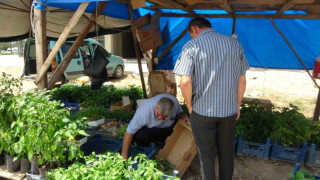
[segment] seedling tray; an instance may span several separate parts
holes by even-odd
[[[261,143],[251,142],[247,141],[243,141],[241,136],[239,136],[238,141],[238,146],[236,155],[241,156],[251,156],[267,160],[269,159],[269,153],[271,145],[271,141],[270,138],[267,139],[265,144]]]
[[[122,142],[121,142],[117,140],[107,139],[100,136],[102,135],[98,134],[97,134],[93,137],[88,139],[88,142],[80,147],[80,148],[84,153],[85,157],[93,153],[91,152],[95,152],[97,154],[103,154],[109,151],[110,152],[115,152],[113,153],[120,152],[122,146]]]
[[[307,152],[307,143],[304,143],[302,147],[302,148],[289,147],[287,146],[278,145],[278,141],[276,139],[273,144],[271,150],[271,154],[270,158],[274,160],[279,160],[283,161],[299,163],[303,164],[305,161],[306,156]]]

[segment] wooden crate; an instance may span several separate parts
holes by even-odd
[[[190,123],[186,123],[181,120],[179,120],[175,126],[173,132],[171,136],[167,138],[166,143],[163,149],[160,150],[158,156],[159,158],[163,158],[170,162],[171,164],[175,164],[175,170],[179,170],[179,177],[181,178],[194,158],[197,152],[196,149],[196,145],[192,132]]]

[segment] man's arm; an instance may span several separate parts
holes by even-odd
[[[133,135],[129,133],[126,131],[123,138],[122,148],[121,155],[124,159],[128,159],[128,154],[131,142],[132,142]]]
[[[245,92],[246,86],[246,79],[245,75],[241,76],[240,75],[239,82],[237,96],[237,104],[238,108],[237,119],[238,120],[240,116],[240,108],[243,97]]]
[[[180,85],[181,91],[185,101],[188,108],[189,115],[190,114],[192,113],[192,107],[193,109],[192,104],[192,78],[188,76],[180,76]]]

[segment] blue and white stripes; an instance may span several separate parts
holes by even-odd
[[[249,67],[241,45],[236,39],[218,33],[210,28],[204,30],[199,36],[187,42],[184,46],[175,66],[174,71],[175,74],[192,77],[193,98],[192,102],[194,111],[202,116],[215,117],[227,117],[237,113],[237,94],[239,77],[245,74]]]

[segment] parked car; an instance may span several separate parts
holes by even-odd
[[[106,50],[103,47],[100,43],[93,39],[85,39],[82,43],[78,50],[74,55],[63,75],[66,80],[74,79],[83,76],[88,75],[85,73],[85,69],[88,68],[94,59],[96,50],[102,51],[102,54],[106,54],[104,56],[109,62],[106,67],[108,75],[116,78],[120,78],[123,76],[124,68],[125,68],[123,59],[118,56],[112,55]],[[26,75],[33,74],[37,73],[36,65],[36,61],[35,42],[34,38],[28,38],[26,41],[24,51],[24,60],[25,64],[24,73]],[[47,71],[55,71],[72,45],[74,41],[66,41],[62,46],[56,56],[52,62],[51,66]],[[57,41],[48,41],[48,54],[52,49]]]

